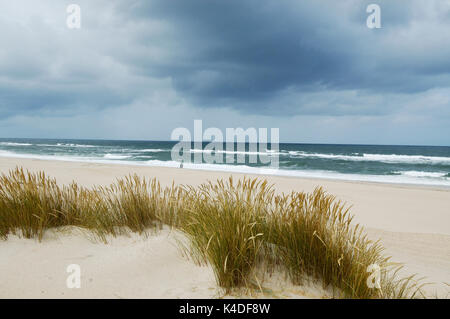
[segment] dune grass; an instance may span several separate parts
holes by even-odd
[[[22,169],[18,169],[9,173],[9,176],[2,175],[0,178],[0,233],[2,237],[6,237],[8,233],[15,233],[20,232],[24,237],[28,238],[37,237],[41,239],[44,231],[49,228],[72,224],[77,225],[77,213],[80,211],[74,205],[79,202],[77,199],[78,195],[83,192],[74,185],[68,187],[60,188],[54,179],[47,178],[44,173],[33,174],[28,172],[26,174]]]
[[[263,250],[263,233],[259,232],[265,211],[263,203],[267,189],[266,183],[254,180],[238,181],[235,186],[231,179],[227,184],[220,180],[216,184],[210,183],[204,184],[197,188],[188,187],[186,193],[186,203],[188,204],[182,212],[180,228],[192,242],[193,253],[197,260],[207,262],[212,265],[218,284],[228,290],[235,287],[250,286],[249,277],[258,261]]]
[[[66,226],[76,226],[88,229],[96,233],[100,239],[105,240],[107,234],[115,236],[125,233],[129,230],[140,233],[163,226],[163,220],[170,223],[170,218],[165,215],[170,205],[170,201],[166,199],[173,194],[174,189],[162,189],[158,182],[154,179],[149,182],[136,176],[129,176],[116,182],[108,187],[98,187],[91,189],[80,187],[75,183],[60,187],[55,180],[48,177],[43,173],[35,173],[25,172],[20,167],[0,177],[0,236],[6,238],[9,233],[17,234],[27,238],[37,238],[41,240],[45,229]]]
[[[228,292],[235,288],[252,286],[255,269],[264,265],[267,274],[274,265],[282,267],[294,284],[300,284],[306,278],[316,278],[326,286],[334,288],[337,297],[354,298],[406,298],[419,296],[421,285],[414,277],[402,277],[397,274],[401,267],[390,262],[390,258],[383,255],[381,243],[369,241],[360,225],[353,225],[351,216],[347,207],[320,188],[309,194],[298,192],[276,195],[272,186],[259,179],[230,180],[205,183],[198,187],[182,186],[161,187],[156,179],[148,181],[135,175],[126,177],[107,187],[85,188],[73,183],[67,186],[61,186],[43,173],[30,173],[18,168],[0,177],[0,237],[6,239],[9,233],[41,240],[46,229],[64,226],[75,226],[91,230],[105,242],[107,234],[115,236],[129,232],[145,233],[159,230],[164,224],[174,227],[185,234],[191,245],[190,253],[195,260],[212,265],[218,284]],[[366,269],[374,263],[381,268],[379,289],[368,287],[367,280],[370,274]]]
[[[369,240],[360,225],[352,225],[352,217],[349,213],[349,209],[343,203],[336,201],[334,196],[328,194],[321,188],[316,188],[313,193],[309,194],[294,192],[288,195],[283,195],[275,197],[275,208],[265,224],[265,239],[276,247],[276,257],[280,264],[284,266],[294,284],[301,284],[305,276],[312,277],[319,279],[326,285],[337,289],[337,293],[343,297],[374,298],[402,297],[413,296],[419,292],[419,287],[412,278],[400,280],[396,279],[399,266],[389,262],[390,258],[382,255],[383,248],[380,243]],[[378,265],[381,270],[379,276],[381,289],[370,288],[367,284],[368,274],[367,268],[371,265]]]

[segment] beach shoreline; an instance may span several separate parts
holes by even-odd
[[[386,253],[393,256],[393,261],[405,263],[404,273],[415,273],[428,278],[427,282],[436,282],[439,286],[429,290],[431,296],[434,292],[445,297],[446,291],[445,283],[450,283],[450,216],[448,210],[450,203],[450,190],[438,187],[422,187],[415,185],[404,185],[291,177],[270,175],[260,175],[162,167],[136,166],[43,160],[16,158],[0,158],[0,173],[5,173],[17,167],[22,167],[33,172],[44,171],[47,176],[54,178],[61,184],[68,184],[74,181],[86,187],[109,185],[117,179],[130,174],[137,174],[142,177],[158,179],[162,186],[169,186],[173,183],[196,186],[209,180],[226,179],[231,176],[235,179],[246,177],[251,178],[257,177],[267,180],[269,184],[273,184],[276,192],[306,191],[311,192],[316,186],[321,186],[341,200],[352,206],[350,212],[355,217],[354,221],[365,227],[370,238],[374,240],[380,239],[386,249]],[[15,291],[22,291],[34,284],[45,281],[39,269],[32,269],[38,279],[35,283],[29,280],[20,280],[20,273],[14,270],[23,268],[20,264],[44,258],[39,253],[39,245],[50,245],[47,241],[35,246],[28,240],[15,239],[11,242],[7,241],[1,243],[0,256],[1,272],[10,274],[0,284],[14,285]],[[111,296],[110,286],[103,282],[102,289],[89,292],[85,292],[84,296],[104,297]],[[74,252],[72,256],[89,248],[89,244],[84,242],[71,247]],[[160,297],[189,296],[189,292],[181,289],[178,295],[173,292],[160,293]],[[48,253],[48,249],[44,249],[46,257],[56,265],[58,257]],[[110,268],[107,263],[98,260],[90,267],[101,267]],[[127,265],[115,280],[126,280]],[[196,288],[189,282],[185,289],[198,289],[204,292],[202,284]],[[27,259],[24,255],[29,249],[33,251],[38,250],[33,256]],[[148,291],[148,297],[158,297],[158,291]],[[44,273],[55,270],[49,261],[45,267],[49,267]],[[186,273],[196,274],[196,269],[187,267]],[[211,285],[211,272],[208,278],[201,278],[209,282],[207,291]],[[0,296],[7,297],[9,292],[1,290]],[[136,296],[144,297],[145,293],[135,295],[127,293],[128,297]],[[211,297],[215,295],[205,293],[198,296]],[[181,261],[173,261],[173,256],[167,259],[176,263]],[[50,285],[47,289],[57,289]],[[26,247],[25,242],[32,246]],[[99,256],[105,256],[103,251]],[[50,295],[58,294],[54,291]],[[198,295],[192,293],[193,298]],[[62,239],[57,241],[67,242]]]
[[[263,169],[259,173],[251,172],[247,172],[239,171],[240,166],[231,166],[231,169],[227,170],[222,169],[220,164],[206,168],[202,167],[197,168],[191,167],[186,167],[185,163],[182,168],[188,171],[205,171],[207,172],[259,177],[263,178],[272,176],[290,179],[296,179],[312,181],[323,181],[338,182],[358,184],[367,184],[398,187],[401,188],[411,188],[450,191],[450,186],[445,185],[409,182],[397,181],[378,181],[374,180],[352,179],[350,173],[344,177],[320,176],[302,176],[283,174],[289,170],[283,169],[273,169],[273,173],[269,173]],[[9,160],[21,162],[23,159],[24,163],[37,162],[53,162],[87,164],[94,166],[114,166],[134,168],[148,168],[166,170],[178,169],[181,167],[152,164],[148,164],[144,162],[123,162],[119,161],[113,162],[91,161],[86,161],[67,158],[68,159],[51,159],[35,158],[28,156],[16,156],[11,154],[0,157],[0,163],[4,158],[6,166]]]
[[[66,140],[24,139],[18,140],[0,139],[0,157],[88,163],[133,166],[178,168],[183,160],[185,169],[205,170],[219,172],[229,172],[267,176],[281,176],[298,178],[395,184],[400,186],[411,185],[450,189],[450,177],[447,166],[450,161],[449,149],[445,147],[403,146],[350,145],[294,144],[281,143],[278,151],[248,151],[238,150],[239,146],[235,144],[236,150],[218,150],[212,162],[210,158],[212,151],[207,149],[186,148],[186,157],[180,158],[172,153],[176,144],[172,141],[142,141]],[[270,159],[270,165],[266,164]]]

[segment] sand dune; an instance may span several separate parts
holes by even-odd
[[[27,297],[46,298],[50,297],[127,298],[204,298],[217,297],[222,294],[215,284],[212,270],[208,267],[200,267],[183,257],[177,245],[176,234],[166,229],[159,234],[147,238],[135,235],[112,239],[108,244],[94,243],[78,231],[66,233],[48,232],[42,243],[12,236],[6,241],[0,242],[0,297]],[[383,184],[295,178],[274,176],[263,176],[276,186],[276,192],[310,191],[319,185],[323,186],[331,193],[351,205],[355,220],[365,226],[370,237],[375,240],[380,238],[392,260],[405,263],[404,273],[415,273],[427,277],[426,281],[439,283],[427,288],[427,294],[445,297],[449,291],[444,282],[450,283],[450,190],[437,188]],[[214,180],[232,175],[238,178],[245,175],[228,173],[155,167],[147,167],[0,158],[0,172],[5,172],[19,165],[33,171],[43,170],[61,183],[69,183],[73,180],[87,186],[109,184],[119,177],[134,173],[151,178],[156,176],[164,186],[174,183],[197,185],[208,180]],[[296,297],[320,297],[325,291],[286,286],[273,288],[273,296]],[[72,263],[80,264],[82,271],[82,284],[80,289],[68,289],[66,285],[66,266]]]
[[[87,234],[83,234],[75,229],[65,234],[64,233],[49,231],[41,244],[35,240],[23,239],[12,236],[6,241],[0,242],[0,273],[4,274],[0,277],[0,298],[206,298],[215,297],[217,293],[214,277],[211,268],[197,266],[180,253],[174,234],[167,229],[156,235],[146,237],[134,235],[127,237],[109,238],[108,244],[93,242]],[[67,267],[72,264],[79,264],[81,272],[81,287],[69,289],[66,284],[68,275]]]

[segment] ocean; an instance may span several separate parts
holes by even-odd
[[[277,155],[279,159],[279,169],[275,169],[261,162],[251,163],[250,156],[255,153],[250,151],[249,145],[245,145],[247,150],[243,152],[236,151],[223,152],[225,157],[237,159],[237,155],[243,157],[246,163],[223,164],[197,163],[183,163],[185,168],[289,176],[336,179],[343,180],[441,186],[450,187],[450,146],[418,146],[305,144],[280,143],[278,151],[273,152],[262,150],[258,154],[270,157]],[[36,139],[0,139],[0,157],[12,157],[69,161],[156,166],[179,167],[180,163],[171,159],[171,151],[176,142],[172,141],[133,141],[99,140]],[[192,154],[206,151],[192,147]],[[203,142],[203,147],[209,144]]]

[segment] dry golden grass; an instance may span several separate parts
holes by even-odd
[[[253,286],[252,275],[257,267],[264,265],[267,274],[274,265],[285,269],[294,284],[299,284],[306,278],[318,278],[324,285],[334,287],[337,297],[356,298],[406,298],[419,296],[421,285],[414,277],[401,278],[398,274],[400,267],[390,262],[390,258],[383,255],[381,243],[369,241],[360,225],[353,225],[349,209],[319,187],[311,194],[296,192],[276,196],[273,187],[258,179],[250,179],[209,182],[198,187],[174,186],[162,188],[157,180],[148,181],[135,175],[119,180],[110,186],[89,189],[73,184],[61,187],[43,173],[33,174],[18,168],[0,177],[0,235],[4,240],[11,233],[41,240],[46,229],[63,226],[77,226],[93,231],[101,240],[106,241],[106,235],[119,235],[130,231],[141,233],[158,230],[163,224],[180,229],[191,242],[191,256],[199,262],[208,263],[213,267],[218,285],[229,291],[234,288]],[[380,289],[368,288],[367,281],[370,274],[366,268],[373,263],[381,267]]]
[[[390,258],[382,255],[383,248],[380,243],[369,240],[360,225],[352,225],[353,216],[349,215],[349,209],[331,195],[327,194],[322,188],[318,188],[311,194],[293,192],[288,195],[277,196],[274,201],[275,205],[273,212],[264,224],[265,239],[276,248],[274,258],[278,258],[280,264],[284,266],[295,284],[300,284],[306,276],[319,279],[326,285],[337,289],[336,293],[342,297],[359,298],[381,298],[414,296],[418,291],[418,287],[412,277],[407,280],[397,281],[396,276],[397,266],[389,262]],[[381,289],[369,288],[367,284],[368,273],[367,268],[374,264],[381,268],[380,279]]]
[[[263,242],[263,233],[259,232],[265,211],[263,203],[267,189],[266,183],[254,180],[238,181],[236,186],[231,179],[227,184],[220,180],[216,184],[210,183],[202,185],[197,189],[190,187],[186,189],[186,203],[180,217],[181,222],[179,227],[187,236],[190,240],[193,248],[192,252],[198,260],[207,262],[213,266],[218,284],[228,290],[235,287],[250,286],[249,277],[262,254]]]

